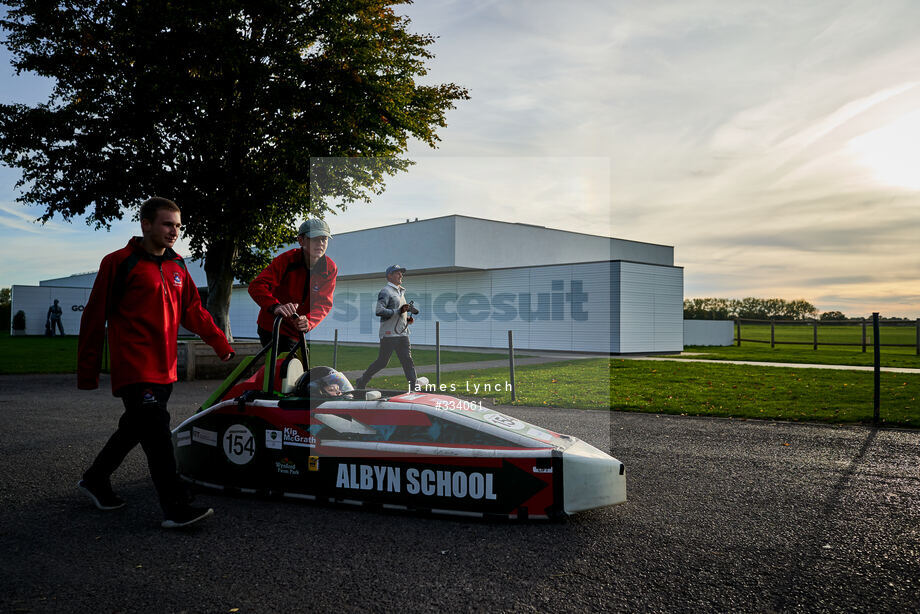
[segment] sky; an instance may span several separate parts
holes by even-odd
[[[453,214],[524,223],[674,246],[675,264],[684,268],[685,297],[808,299],[821,311],[839,310],[853,317],[879,311],[884,316],[920,317],[920,36],[920,3],[915,0],[766,0],[590,1],[508,0],[424,0],[403,9],[417,31],[438,35],[426,79],[432,83],[453,82],[468,88],[471,98],[449,113],[437,150],[414,142],[409,153],[416,165],[391,181],[383,196],[329,218],[333,233]],[[0,167],[0,286],[36,285],[39,280],[95,270],[103,254],[123,246],[137,224],[125,221],[107,232],[55,219],[43,226],[33,222],[42,212],[15,204],[17,171]],[[35,103],[47,96],[48,84],[29,76],[14,77],[6,50],[0,48],[0,101]]]

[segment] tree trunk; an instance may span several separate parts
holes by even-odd
[[[204,269],[206,274],[208,287],[207,309],[212,316],[216,324],[224,333],[228,340],[232,342],[232,336],[229,318],[229,307],[233,282],[232,263],[236,253],[236,248],[230,240],[220,240],[210,244],[205,255]]]

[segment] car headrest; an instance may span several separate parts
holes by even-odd
[[[293,358],[289,362],[281,381],[281,388],[280,390],[282,394],[289,394],[296,389],[298,380],[304,375],[304,370],[302,362],[298,358]]]

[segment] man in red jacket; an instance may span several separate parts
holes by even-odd
[[[104,257],[82,316],[78,348],[78,389],[98,389],[107,321],[113,395],[122,398],[125,409],[116,430],[78,484],[79,489],[90,497],[99,509],[107,510],[121,508],[125,502],[112,491],[110,477],[131,450],[140,442],[147,457],[150,471],[165,517],[162,526],[167,529],[186,526],[213,514],[213,509],[192,507],[177,475],[167,403],[177,376],[177,339],[179,324],[202,337],[225,362],[233,357],[233,350],[207,311],[202,307],[197,289],[182,259],[172,249],[181,227],[180,210],[175,203],[164,198],[155,197],[143,202],[140,211],[142,237],[133,237],[125,247]]]
[[[325,254],[331,235],[329,227],[322,219],[309,219],[300,226],[297,239],[300,247],[279,254],[249,285],[248,291],[260,308],[257,320],[259,338],[264,347],[271,341],[274,320],[277,314],[284,315],[279,342],[279,351],[291,351],[296,344],[301,331],[308,332],[317,326],[325,317],[332,307],[337,271],[335,263]]]

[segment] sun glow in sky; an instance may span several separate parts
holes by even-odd
[[[675,246],[675,264],[684,268],[684,296],[805,298],[822,311],[839,310],[849,315],[920,316],[920,36],[920,1],[882,0],[859,2],[770,0],[659,0],[655,2],[606,2],[570,0],[561,11],[558,0],[428,0],[400,7],[418,32],[436,34],[426,83],[454,82],[468,88],[472,98],[448,113],[437,151],[412,142],[409,155],[419,163],[388,183],[387,191],[370,205],[358,204],[328,220],[334,233],[453,214],[540,225]],[[56,218],[43,227],[31,222],[43,212],[15,204],[17,171],[0,167],[0,288],[94,270],[105,253],[121,247],[136,229],[133,222],[116,223],[111,232],[95,232],[78,220],[68,223]],[[48,84],[5,68],[9,57],[0,44],[0,102],[43,103],[49,90]]]
[[[901,117],[884,126],[853,139],[848,144],[850,151],[855,155],[859,162],[869,168],[881,184],[920,191],[920,110]]]

